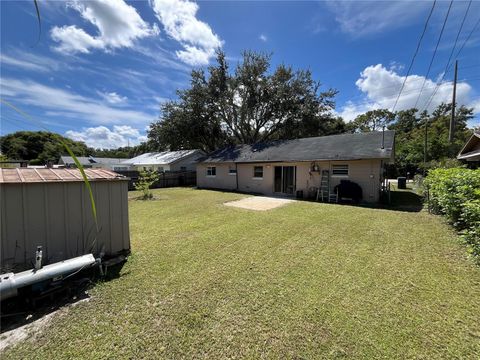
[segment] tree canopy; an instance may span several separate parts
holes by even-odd
[[[375,110],[368,111],[365,113],[357,116],[352,122],[348,123],[346,127],[348,131],[357,132],[382,131],[384,127],[390,124],[395,120],[395,114],[386,109],[377,109]]]
[[[464,145],[473,132],[468,128],[467,123],[473,116],[473,109],[462,106],[456,108],[454,141],[451,144],[448,139],[451,114],[451,104],[440,104],[430,115],[425,111],[419,114],[416,109],[411,109],[397,112],[395,121],[389,124],[388,128],[396,131],[395,167],[401,173],[409,172],[414,173],[424,168],[425,128],[427,131],[427,144],[426,165],[427,169],[433,167],[440,162],[454,158]]]
[[[59,134],[45,131],[20,131],[0,137],[0,142],[3,159],[18,160],[27,160],[33,165],[44,165],[50,160],[57,162],[62,155],[69,155],[61,142],[65,142],[70,148],[76,156],[90,156],[120,158],[131,158],[144,153],[150,151],[149,143],[144,143],[131,147],[121,147],[114,149],[96,149],[88,147],[85,143],[67,138]]]
[[[93,155],[94,150],[88,147],[82,142],[75,141],[55,133],[43,131],[21,131],[13,133],[0,137],[0,147],[3,155],[12,160],[29,160],[31,164],[44,164],[50,160],[57,162],[60,156],[68,154],[61,141],[65,142],[70,148],[76,156],[84,156]]]
[[[336,118],[332,113],[335,106],[334,98],[337,93],[334,89],[320,91],[321,84],[313,79],[310,70],[293,70],[291,66],[279,65],[270,73],[271,56],[250,51],[244,52],[242,61],[231,72],[223,52],[219,51],[215,63],[206,70],[192,70],[189,89],[178,90],[178,100],[166,102],[161,107],[161,118],[151,125],[148,137],[157,149],[199,148],[209,152],[230,143],[242,143],[247,144],[274,139],[285,139],[333,134],[345,131],[345,124],[341,118]]]

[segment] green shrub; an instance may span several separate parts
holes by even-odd
[[[141,191],[143,195],[139,198],[143,200],[148,200],[153,198],[153,194],[150,189],[153,184],[159,180],[159,175],[157,172],[153,171],[142,171],[141,170],[139,179],[134,185],[135,189]]]
[[[477,256],[480,262],[480,200],[476,199],[476,200],[467,201],[464,205],[462,213],[462,220],[464,223],[469,225],[466,229],[464,235],[465,242],[469,245],[470,251],[474,256]],[[480,194],[480,188],[476,191]]]
[[[436,213],[444,214],[448,220],[457,228],[462,229],[469,226],[462,219],[461,215],[464,204],[468,201],[480,199],[480,193],[477,192],[480,187],[480,170],[474,170],[462,168],[439,168],[430,171],[424,182],[425,190],[429,192],[430,209]]]
[[[430,171],[424,182],[424,187],[429,196],[429,207],[433,212],[445,215],[449,222],[457,229],[461,231],[471,253],[480,261],[480,170],[472,170],[464,168],[439,168]]]

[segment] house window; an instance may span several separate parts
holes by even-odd
[[[181,166],[180,169],[182,171],[186,171],[187,170],[185,166]]]
[[[207,167],[207,176],[211,176],[212,177],[216,176],[216,167]]]
[[[235,167],[231,166],[229,168],[229,175],[236,175],[237,173],[237,169]]]
[[[349,174],[349,165],[332,165],[332,175],[337,176],[348,176]]]
[[[253,178],[257,178],[262,179],[263,177],[263,166],[254,166],[254,171]]]

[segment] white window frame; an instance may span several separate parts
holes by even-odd
[[[206,177],[216,177],[216,166],[208,166],[206,169]]]
[[[331,176],[334,177],[349,177],[349,164],[333,164],[331,168]],[[341,167],[346,168],[347,173],[345,174],[336,174],[334,173],[335,169],[335,167]]]
[[[238,175],[237,174],[237,170],[236,167],[229,167],[229,172],[228,170],[229,175],[234,176]]]
[[[258,166],[253,166],[253,175],[252,179],[255,180],[263,180],[264,171],[264,167],[260,165],[256,165]],[[262,176],[260,177],[255,175],[255,168],[261,168],[262,170]]]

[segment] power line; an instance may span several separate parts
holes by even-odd
[[[436,0],[433,1],[432,7],[424,25],[424,27],[421,35],[417,44],[417,46],[413,56],[405,78],[392,110],[393,113],[397,104],[402,92],[405,85],[407,79],[413,66],[414,62],[419,50],[422,41],[427,29],[429,21],[434,10],[436,4]]]
[[[449,15],[453,2],[453,0],[451,0],[443,23],[439,37],[437,41],[435,49],[433,54],[426,74],[424,80],[422,87],[422,89],[424,85],[429,74],[436,55],[438,48],[439,45],[442,38],[443,34]],[[424,90],[421,90],[417,99],[415,103],[414,108],[417,108],[418,102],[423,91]]]
[[[460,35],[462,30],[470,8],[472,3],[472,0],[470,0],[466,10],[459,29],[453,46],[448,59],[445,69],[441,78],[437,83],[437,85],[433,93],[432,94],[429,98],[423,110],[427,109],[438,90],[440,86],[440,85],[444,79],[446,74],[450,67],[450,63],[458,41]]]
[[[480,22],[480,18],[479,18],[469,34],[466,39],[462,45],[462,46],[457,53],[455,57],[457,59],[459,55],[463,49],[466,43],[467,43],[471,36],[475,31]]]
[[[478,74],[471,74],[472,77],[467,76],[463,76],[461,80],[458,80],[458,83],[473,82],[480,80],[480,77],[478,77]],[[418,93],[423,88],[417,87],[403,92],[403,95]],[[398,95],[391,95],[389,96],[383,96],[378,100],[382,101],[386,100],[395,99]],[[348,98],[351,100],[359,98],[363,98],[368,97],[368,94],[363,94]],[[425,85],[423,89],[434,89],[438,85],[434,83],[430,85]],[[439,85],[452,85],[454,81],[445,81]],[[370,102],[367,100],[360,102],[360,104],[367,104]],[[387,87],[375,89],[375,93],[376,92]],[[419,81],[423,81],[423,77],[422,79],[416,79]],[[373,98],[371,101],[375,101]],[[410,80],[409,83],[410,85]]]

